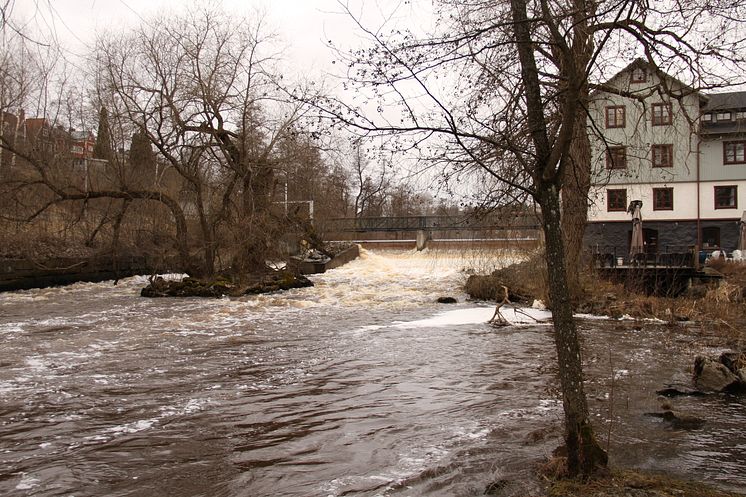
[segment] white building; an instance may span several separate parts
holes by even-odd
[[[593,93],[589,111],[591,123],[593,175],[586,243],[594,251],[621,256],[628,254],[632,220],[626,209],[632,200],[641,200],[646,251],[651,258],[658,254],[687,252],[696,246],[706,249],[720,247],[730,251],[736,247],[739,220],[746,205],[746,92],[705,95],[690,88],[668,75],[660,75],[644,61],[636,60]]]

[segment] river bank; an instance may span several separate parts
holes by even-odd
[[[655,319],[673,325],[687,324],[691,328],[696,328],[698,334],[716,344],[741,347],[746,337],[746,264],[729,263],[718,261],[708,266],[709,271],[722,275],[722,280],[693,286],[677,298],[648,295],[633,291],[624,285],[606,280],[591,270],[587,270],[581,274],[582,292],[574,302],[576,313],[604,316],[614,319],[625,317],[637,320]],[[501,286],[509,287],[511,301],[530,305],[536,300],[547,302],[544,263],[538,255],[532,255],[528,260],[496,270],[489,275],[471,275],[465,285],[465,290],[470,297],[479,300],[495,300],[495,295],[502,295]]]
[[[163,256],[92,254],[63,257],[0,257],[0,292],[69,285],[81,282],[95,283],[141,275],[184,273],[176,258]],[[246,276],[240,285],[235,279],[225,274],[202,280],[188,277],[180,281],[153,278],[143,289],[142,296],[151,297],[215,297],[262,293],[312,286],[311,282],[301,275],[321,271],[341,266],[359,256],[359,246],[344,243],[330,245],[327,252],[329,256],[322,261],[299,258],[291,259],[290,271],[273,271],[268,268],[265,272]]]
[[[173,259],[167,260],[163,258],[132,255],[125,255],[114,257],[110,255],[91,255],[83,257],[76,256],[72,257],[20,258],[0,258],[0,292],[69,285],[80,282],[99,282],[149,274],[179,272],[179,268]]]
[[[566,480],[555,481],[549,484],[546,490],[547,497],[740,497],[744,494],[721,491],[698,482],[668,477],[664,475],[626,470],[628,471],[614,471],[610,476],[585,482]]]
[[[722,274],[721,281],[691,288],[678,298],[657,297],[633,292],[623,285],[609,282],[590,272],[583,273],[584,294],[574,302],[576,311],[581,318],[579,324],[585,342],[584,351],[589,402],[600,418],[594,423],[599,439],[619,428],[616,409],[629,410],[631,401],[646,408],[637,410],[639,416],[656,420],[664,430],[693,433],[696,438],[706,441],[712,419],[718,409],[732,410],[731,402],[742,407],[744,398],[736,394],[701,391],[694,360],[701,354],[716,359],[721,353],[730,350],[742,351],[746,334],[746,265],[718,262],[708,269]],[[550,473],[543,491],[546,496],[608,497],[727,496],[740,495],[681,479],[681,473],[663,471],[654,459],[640,466],[640,458],[631,465],[643,471],[619,470],[635,459],[617,458],[611,475],[588,482],[566,481],[556,471],[562,461],[551,458],[538,472]],[[501,286],[509,287],[511,301],[530,305],[536,301],[546,301],[543,261],[530,258],[517,264],[498,269],[487,275],[471,275],[465,285],[465,290],[473,299],[494,300],[502,295]],[[661,327],[661,342],[647,350],[647,355],[655,348],[661,360],[679,363],[668,372],[645,378],[647,397],[634,395],[620,385],[628,375],[640,375],[639,362],[611,351],[615,348],[627,349],[624,342],[629,334],[633,336],[652,326]],[[619,332],[609,337],[607,357],[587,344],[596,340],[596,336],[583,331],[587,326],[581,316],[608,319]],[[704,397],[661,398],[658,393],[666,389],[674,395],[690,392]],[[671,346],[671,340],[687,343],[683,356],[673,357],[683,351]],[[708,440],[703,455],[719,449]],[[606,392],[599,394],[597,387],[606,384]],[[607,371],[597,369],[599,364],[607,364]],[[651,474],[644,469],[655,469]]]

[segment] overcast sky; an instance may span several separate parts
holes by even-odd
[[[217,3],[226,11],[248,16],[264,13],[269,29],[284,41],[285,48],[286,69],[293,68],[302,74],[320,75],[325,72],[333,72],[335,68],[331,63],[335,56],[326,46],[327,40],[334,40],[335,46],[350,47],[361,45],[360,34],[337,0],[196,0],[195,4]],[[13,13],[28,22],[31,29],[56,38],[66,47],[71,57],[85,54],[92,45],[97,33],[109,30],[118,30],[137,25],[143,19],[163,11],[177,11],[188,5],[188,0],[16,0]],[[427,0],[349,0],[350,10],[361,17],[367,26],[378,27],[384,18],[389,18],[389,25],[398,22],[416,30],[427,30],[431,20],[431,2]]]

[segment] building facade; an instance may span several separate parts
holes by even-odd
[[[631,215],[627,212],[630,201],[641,200],[646,253],[651,257],[666,253],[682,253],[697,247],[704,249],[724,248],[727,252],[736,248],[739,220],[746,205],[746,92],[707,95],[693,90],[672,77],[659,73],[639,59],[632,63],[593,93],[589,111],[591,133],[593,178],[589,206],[589,222],[586,232],[586,246],[594,252],[624,256],[628,253],[631,233]]]

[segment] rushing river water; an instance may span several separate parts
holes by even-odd
[[[0,495],[200,496],[441,496],[482,495],[489,484],[498,481],[504,496],[537,494],[531,471],[536,460],[551,453],[561,433],[561,405],[557,399],[551,326],[515,314],[527,323],[503,328],[489,327],[490,305],[467,302],[460,289],[470,265],[483,269],[497,262],[461,254],[364,253],[358,261],[313,278],[316,287],[271,295],[233,299],[142,299],[138,295],[145,278],[131,278],[115,286],[104,283],[0,294]],[[719,396],[675,400],[675,407],[708,419],[702,428],[682,431],[644,413],[660,410],[654,391],[685,371],[698,349],[692,335],[653,324],[588,320],[582,322],[589,392],[600,438],[609,442],[614,463],[672,472],[736,489],[746,486],[746,436],[743,431],[746,407],[741,399]],[[457,295],[461,303],[451,307],[434,303],[439,295]]]

